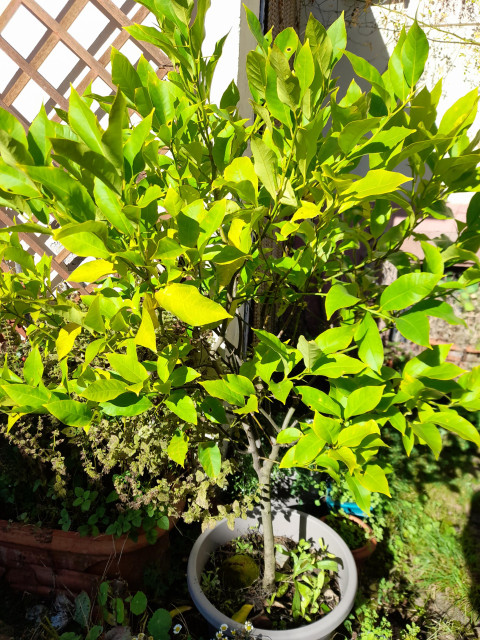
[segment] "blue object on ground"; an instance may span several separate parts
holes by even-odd
[[[326,497],[326,503],[330,511],[331,510],[335,510],[342,509],[345,513],[356,516],[362,518],[369,517],[355,502],[341,502],[335,501],[331,498],[330,493],[330,489],[328,487]]]

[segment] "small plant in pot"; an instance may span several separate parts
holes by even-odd
[[[18,379],[8,366],[2,370],[1,410],[7,414],[9,430],[25,414],[51,415],[67,429],[101,428],[104,415],[133,416],[150,411],[160,426],[173,413],[175,429],[165,428],[167,456],[177,465],[172,484],[181,483],[185,467],[200,465],[192,482],[218,478],[226,462],[249,454],[259,482],[263,548],[259,608],[267,608],[276,589],[275,536],[324,540],[339,560],[340,604],[316,621],[290,619],[291,630],[266,632],[319,638],[328,636],[353,604],[355,573],[347,547],[325,524],[302,520],[303,516],[272,514],[270,490],[272,467],[312,467],[338,480],[343,472],[359,506],[368,513],[370,491],[390,494],[385,470],[376,459],[384,430],[400,430],[407,456],[415,445],[427,445],[439,456],[442,446],[441,427],[480,445],[478,430],[455,409],[478,407],[479,378],[446,361],[448,345],[430,347],[428,316],[438,316],[453,324],[461,322],[445,300],[451,291],[480,281],[478,266],[467,268],[457,284],[444,281],[444,269],[471,259],[477,266],[479,194],[474,195],[457,240],[428,241],[414,230],[427,216],[450,217],[445,201],[452,191],[479,189],[478,153],[466,134],[478,108],[476,91],[462,98],[435,124],[441,88],[416,90],[428,52],[428,42],[417,24],[401,36],[384,76],[365,61],[347,52],[343,17],[326,31],[312,16],[302,43],[292,29],[265,36],[256,17],[247,9],[247,19],[259,46],[246,59],[254,118],[249,122],[238,115],[239,90],[232,82],[217,106],[209,100],[211,82],[225,39],[220,40],[211,58],[201,54],[208,0],[199,0],[194,18],[194,0],[143,1],[158,19],[159,27],[129,26],[130,34],[163,49],[175,67],[162,82],[143,57],[134,69],[119,51],[112,54],[112,77],[119,90],[113,98],[72,93],[63,125],[48,121],[42,110],[27,135],[14,117],[2,111],[0,203],[21,213],[24,221],[0,232],[0,253],[21,265],[23,273],[7,273],[0,284],[2,318],[25,325],[40,369],[46,352],[57,358],[61,382],[51,383],[24,371]],[[19,242],[18,233],[44,233],[86,260],[70,277],[70,281],[96,285],[91,293],[52,292],[48,258],[35,263]],[[398,372],[385,366],[381,332],[394,326],[406,338],[426,348]],[[354,80],[341,100],[334,75],[336,62],[345,54],[370,89],[365,93]],[[197,585],[211,549],[203,537],[190,566],[189,584]],[[241,534],[250,524],[235,519],[239,503],[218,509]],[[388,286],[378,281],[385,260],[395,265],[399,277]],[[80,363],[72,363],[72,348],[82,334],[90,340]],[[95,98],[109,114],[108,127],[102,130],[91,109]],[[410,236],[422,242],[422,259],[400,248]],[[233,534],[223,522],[215,528],[215,543],[228,543]],[[208,611],[209,621],[241,629],[242,624]],[[203,489],[196,494],[197,509],[208,511],[208,497]],[[389,227],[392,216],[401,209],[407,216],[399,226]],[[363,158],[370,170],[362,177],[355,171]],[[406,159],[410,165],[410,176],[395,170]],[[136,111],[143,120],[133,126],[129,110]]]

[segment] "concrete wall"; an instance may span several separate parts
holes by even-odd
[[[441,78],[443,82],[443,96],[439,106],[439,118],[460,97],[480,85],[480,0],[392,0],[388,2],[372,2],[361,0],[304,0],[301,10],[301,33],[302,37],[310,11],[327,28],[344,10],[348,37],[348,50],[368,60],[382,73],[386,70],[389,57],[397,41],[403,24],[408,29],[416,15],[429,40],[430,54],[422,80],[430,90]],[[339,76],[341,91],[345,91],[354,75],[348,60],[342,60],[335,69],[335,75]],[[469,201],[471,194],[455,194],[451,201],[464,204]],[[480,113],[471,131],[476,133],[480,128]]]

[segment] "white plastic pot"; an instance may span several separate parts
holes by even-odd
[[[253,629],[253,637],[266,640],[328,640],[347,617],[353,606],[357,588],[358,577],[355,562],[351,552],[345,543],[336,532],[323,522],[302,512],[294,510],[280,510],[273,514],[274,535],[287,537],[297,541],[302,538],[316,542],[322,537],[330,551],[339,559],[339,570],[338,577],[341,596],[339,604],[329,613],[316,622],[293,629],[283,631],[259,629]],[[236,519],[234,531],[229,529],[226,520],[220,521],[215,528],[205,531],[197,540],[190,554],[187,571],[188,588],[193,601],[200,613],[216,631],[223,624],[228,625],[229,630],[241,630],[245,627],[218,611],[206,597],[201,588],[201,575],[209,559],[210,555],[215,549],[244,534],[254,527],[258,530],[259,518],[250,517],[245,520]]]

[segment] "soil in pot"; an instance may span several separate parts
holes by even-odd
[[[298,543],[285,537],[275,537],[277,580],[276,592],[266,598],[262,588],[263,554],[263,537],[253,531],[245,537],[237,538],[218,548],[211,556],[202,575],[202,588],[209,601],[226,615],[240,621],[239,615],[248,611],[248,617],[255,628],[287,630],[314,622],[330,612],[340,602],[340,589],[336,575],[337,561],[320,542],[320,549],[315,549],[312,543],[302,540]]]

